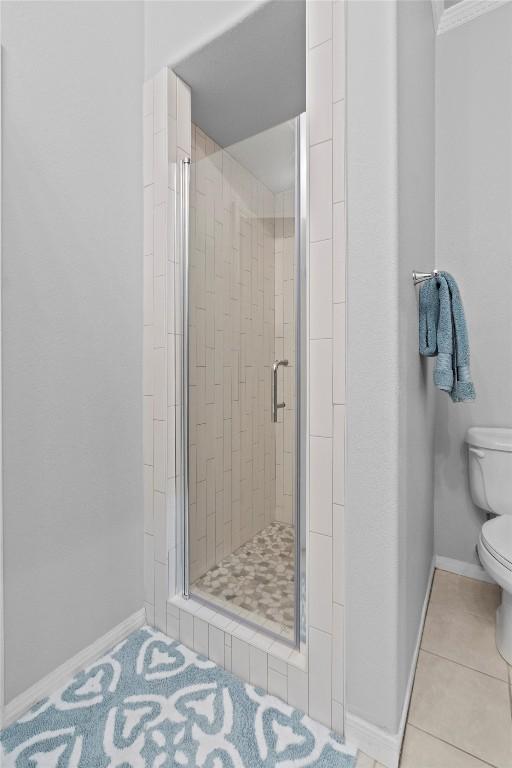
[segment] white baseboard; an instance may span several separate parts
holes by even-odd
[[[478,580],[490,583],[495,583],[494,581],[481,566],[475,563],[471,563],[437,555],[436,558],[436,568]]]
[[[345,719],[345,740],[355,746],[367,755],[387,768],[398,768],[401,746],[399,734],[391,734],[347,711]]]
[[[5,728],[17,719],[36,703],[56,691],[78,672],[92,663],[133,632],[145,624],[145,610],[141,609],[116,626],[100,638],[33,685],[4,706],[3,710],[0,714],[0,728]]]
[[[431,565],[420,620],[414,652],[412,657],[398,733],[392,734],[348,712],[346,713],[345,726],[345,732],[347,740],[356,745],[363,752],[387,768],[398,768],[401,750],[406,724],[421,641],[430,595],[433,578],[437,560],[434,555]]]
[[[407,722],[407,719],[413,687],[417,663],[421,645],[421,641],[429,603],[432,586],[437,559],[434,555],[431,565],[420,620],[415,647],[411,663],[400,723],[398,737],[399,735],[399,743],[401,748]]]

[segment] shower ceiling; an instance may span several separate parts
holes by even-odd
[[[236,143],[228,148],[229,154],[256,177],[269,189],[274,193],[278,193],[292,187],[295,179],[294,168],[294,156],[295,140],[294,121],[289,121],[243,141]]]

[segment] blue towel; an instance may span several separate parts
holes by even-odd
[[[446,272],[440,272],[438,276],[425,281],[420,288],[419,305],[419,351],[422,356],[438,356],[434,372],[434,383],[439,389],[449,392],[453,401],[458,402],[475,399],[476,395],[469,368],[470,357],[468,335],[462,302],[457,284],[452,276]]]

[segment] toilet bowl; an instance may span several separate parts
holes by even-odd
[[[471,427],[467,433],[469,481],[473,501],[478,507],[496,516],[483,524],[478,543],[478,552],[483,567],[502,589],[502,599],[496,615],[496,644],[500,653],[508,663],[512,665],[512,429]]]
[[[512,516],[504,516],[487,521],[482,528],[478,544],[478,552],[483,567],[502,589],[502,601],[497,611],[496,620],[496,644],[500,653],[508,663],[512,663]]]

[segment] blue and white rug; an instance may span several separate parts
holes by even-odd
[[[75,677],[71,683],[37,705],[27,714],[0,733],[0,767],[5,768],[206,768],[351,768],[355,765],[354,755],[339,738],[304,714],[258,688],[245,683],[208,660],[148,626],[131,635],[108,654]]]

